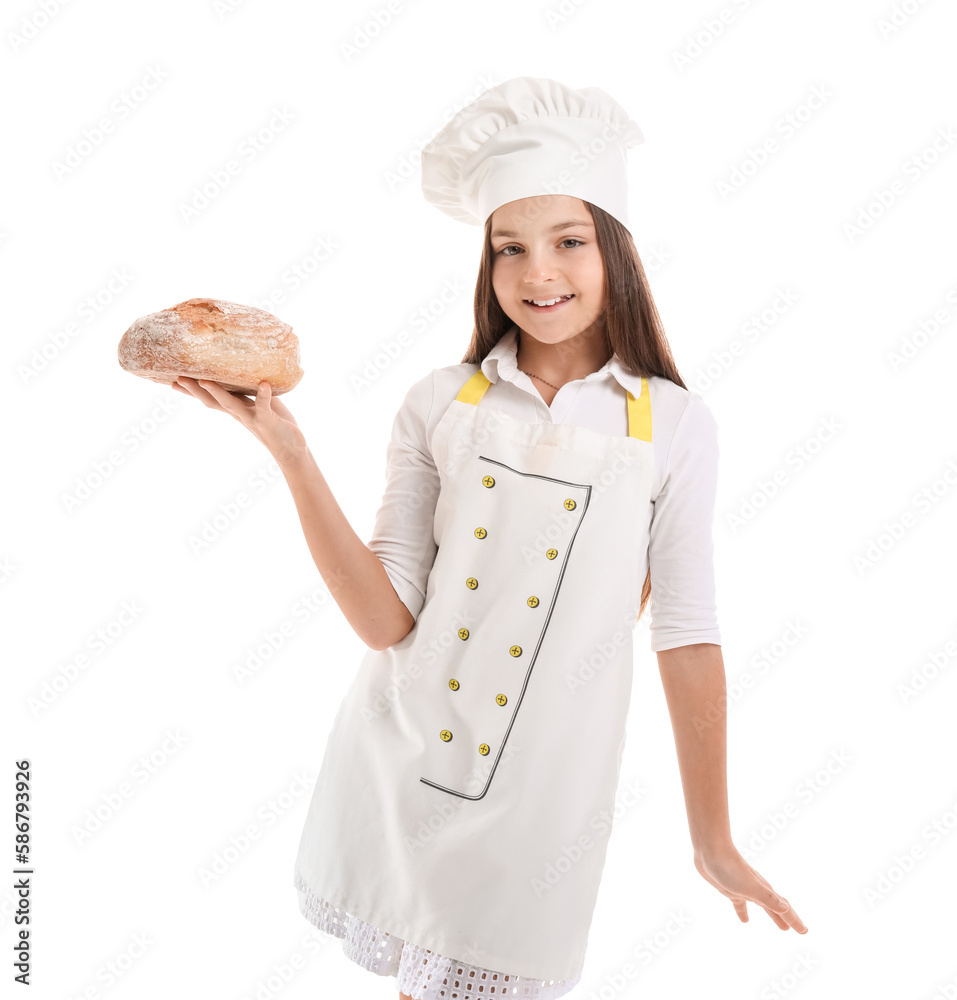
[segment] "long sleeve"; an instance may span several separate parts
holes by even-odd
[[[428,443],[426,430],[433,405],[434,377],[434,372],[411,385],[395,418],[386,454],[386,487],[368,546],[381,560],[397,594],[415,619],[425,603],[427,582],[437,551],[433,533],[433,518],[439,490],[439,478]]]
[[[717,621],[712,534],[717,486],[718,462],[718,436],[715,418],[700,394],[692,391],[675,428],[667,459],[662,487],[655,501],[649,540],[649,564],[651,576],[651,649],[655,652],[684,645],[703,642],[722,644]]]

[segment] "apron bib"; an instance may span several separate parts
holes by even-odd
[[[652,461],[650,389],[643,377],[638,398],[627,392],[629,437],[612,436],[567,424],[525,423],[480,403],[489,381],[480,369],[468,379],[433,432],[432,451],[441,486],[434,516],[435,559],[422,609],[409,635],[384,651],[368,650],[334,720],[296,858],[295,883],[389,933],[463,962],[532,979],[568,979],[581,969],[611,828],[632,683],[633,636],[647,556]]]

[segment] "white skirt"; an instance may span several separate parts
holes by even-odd
[[[344,955],[362,968],[381,976],[396,976],[398,990],[417,1000],[466,1000],[513,997],[523,1000],[553,1000],[571,991],[581,979],[582,969],[572,978],[560,980],[535,980],[478,967],[441,955],[392,935],[362,920],[316,895],[296,872],[296,881],[301,915],[320,930],[342,940]]]

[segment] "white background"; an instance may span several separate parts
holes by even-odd
[[[401,0],[381,29],[370,16],[387,2],[43,2],[7,4],[2,18],[3,169],[0,252],[5,302],[2,561],[3,671],[2,977],[12,979],[14,760],[32,760],[34,996],[40,997],[391,997],[396,981],[362,971],[299,915],[291,871],[331,722],[364,650],[315,572],[289,492],[260,443],[231,418],[119,369],[115,346],[133,319],[197,295],[264,305],[295,327],[306,377],[285,397],[351,524],[368,540],[384,483],[385,443],[406,388],[433,368],[460,362],[468,342],[481,230],[449,220],[420,197],[417,151],[461,105],[490,85],[524,74],[606,89],[641,126],[647,141],[630,153],[635,235],[682,377],[704,395],[720,426],[721,469],[715,528],[718,607],[729,686],[729,784],[735,844],[807,922],[809,934],[783,933],[755,906],[748,924],[694,871],[671,730],[645,619],[636,631],[634,694],[621,781],[622,808],[609,849],[582,980],[571,997],[955,997],[957,990],[951,890],[957,865],[957,784],[953,779],[957,628],[953,599],[954,489],[955,166],[954,10],[942,1],[634,4],[621,0],[462,4]],[[223,528],[200,550],[190,543],[220,514]],[[235,670],[259,646],[267,655],[249,678]],[[240,167],[224,187],[211,180],[232,158]],[[276,651],[263,644],[284,622],[291,633]],[[232,859],[221,876],[203,881],[218,857]],[[335,247],[324,262],[309,259],[323,241]],[[208,204],[183,217],[205,184]],[[755,151],[772,138],[777,146],[759,165]],[[98,145],[83,138],[107,117]],[[251,827],[249,850],[229,849]]]

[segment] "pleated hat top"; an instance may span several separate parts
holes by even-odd
[[[645,141],[642,131],[624,109],[602,89],[592,87],[576,90],[550,78],[516,77],[485,91],[462,109],[423,149],[421,158],[422,190],[426,199],[454,219],[481,226],[497,207],[522,198],[551,194],[570,195],[598,206],[629,229],[628,204],[627,150]]]

